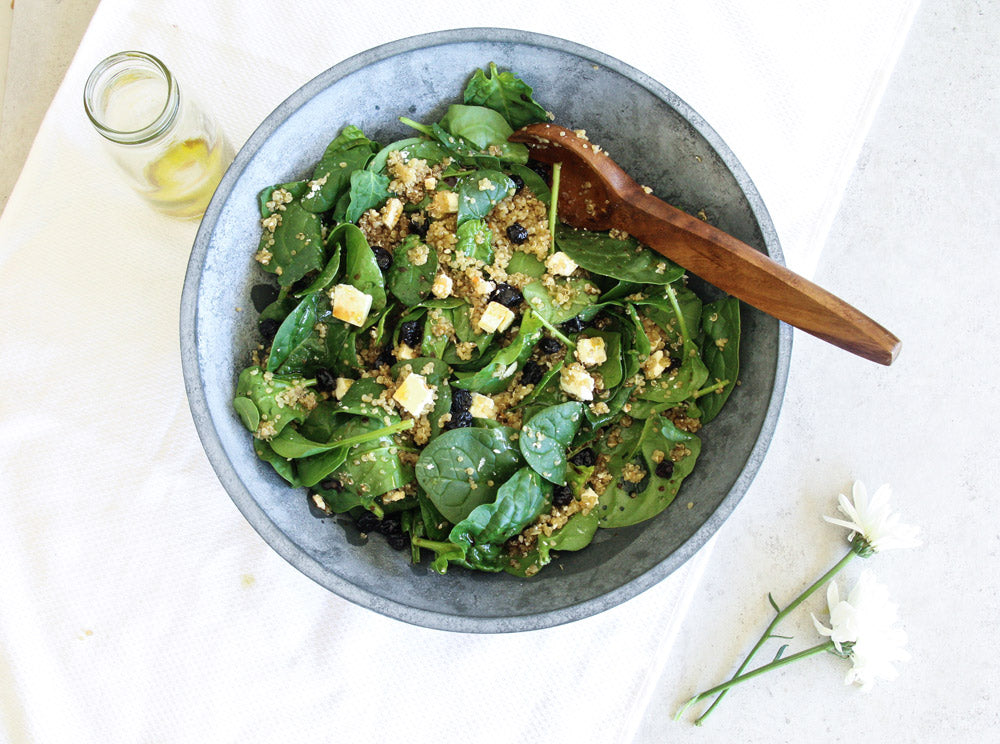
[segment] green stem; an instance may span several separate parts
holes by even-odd
[[[763,644],[772,637],[772,633],[776,627],[787,615],[793,611],[818,589],[834,577],[857,553],[850,549],[844,557],[781,611],[775,606],[777,613],[775,617],[734,674],[733,680],[737,678],[743,671]],[[725,696],[727,687],[722,689],[721,693],[707,710],[697,719],[696,724],[700,725]]]
[[[697,399],[703,396],[720,390],[729,384],[729,380],[718,380],[717,382],[702,389],[692,394],[692,398]]]
[[[736,676],[728,681],[694,696],[684,704],[675,716],[675,720],[679,720],[683,713],[699,701],[717,694],[721,696],[730,688],[765,673],[802,659],[827,651],[835,651],[835,646],[831,639],[817,645],[787,657],[777,659],[765,665],[745,674]],[[695,725],[701,725],[707,713],[695,721]]]
[[[555,252],[555,235],[557,220],[557,207],[560,181],[561,163],[556,162],[552,166],[552,174],[551,197],[549,213],[549,228],[551,239],[550,249],[549,251],[550,255]]]
[[[678,327],[682,342],[686,348],[689,341],[688,332],[684,318],[673,288],[669,284],[664,286],[666,295],[670,302],[678,323]]]
[[[534,315],[545,328],[549,330],[551,334],[561,342],[571,351],[576,348],[575,343],[562,333],[552,324],[542,317],[540,314],[533,310],[527,310]]]
[[[414,419],[407,419],[379,429],[332,442],[327,443],[325,446],[331,449],[339,447],[350,447],[374,439],[411,429],[415,424]]]

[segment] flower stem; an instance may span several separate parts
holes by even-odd
[[[736,680],[765,642],[772,637],[772,633],[778,624],[790,613],[817,590],[835,576],[856,554],[852,549],[821,577],[782,610],[778,610],[775,617],[734,674]],[[725,696],[728,687],[721,687],[721,693],[707,710],[695,721],[696,725],[700,725],[721,701]]]
[[[729,688],[763,674],[799,660],[822,652],[835,650],[835,646],[831,639],[822,643],[787,657],[777,659],[765,665],[745,674],[735,676],[728,681],[696,695],[686,702],[675,716],[675,721],[679,719],[687,709],[699,701],[717,694],[721,697]],[[707,713],[695,721],[695,725],[701,725]]]

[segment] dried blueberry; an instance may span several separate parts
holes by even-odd
[[[450,410],[453,414],[462,411],[468,411],[472,402],[472,395],[470,391],[458,388],[452,391],[452,397]]]
[[[540,176],[548,183],[550,176],[550,167],[549,165],[533,159],[529,159],[527,165],[530,169]]]
[[[398,534],[386,535],[386,540],[390,547],[396,550],[402,550],[410,546],[410,538],[405,534],[402,533]]]
[[[322,392],[330,392],[335,389],[337,376],[334,372],[326,368],[322,368],[317,370],[314,376],[316,380],[316,389]]]
[[[574,497],[572,491],[569,486],[564,485],[560,486],[557,485],[553,490],[552,501],[553,505],[557,507],[565,506],[572,502]]]
[[[583,320],[578,316],[577,316],[561,324],[560,329],[564,332],[570,334],[576,334],[582,332],[586,326]]]
[[[521,385],[532,385],[536,384],[542,379],[543,373],[543,368],[537,363],[532,360],[528,360],[525,364],[522,370],[521,377]]]
[[[393,263],[393,257],[391,253],[380,246],[372,246],[371,249],[375,256],[376,262],[380,270],[384,272],[389,270]]]
[[[540,353],[544,355],[554,354],[558,352],[562,349],[562,344],[555,337],[546,336],[540,340],[537,346]]]
[[[446,425],[445,429],[454,429],[472,427],[473,425],[473,417],[470,411],[466,410],[451,413],[451,419]]]
[[[411,234],[415,234],[422,239],[426,237],[427,231],[429,227],[429,222],[426,217],[419,222],[416,221],[411,217],[409,228]]]
[[[591,448],[588,447],[581,450],[572,457],[570,458],[570,462],[581,467],[593,467],[596,463],[596,452]]]
[[[672,476],[674,468],[674,464],[670,459],[665,459],[658,463],[654,472],[657,477],[664,479],[670,478]]]
[[[517,288],[505,282],[499,282],[489,297],[489,301],[494,301],[506,307],[513,309],[520,305],[523,301],[523,296]]]
[[[380,352],[376,360],[376,366],[386,365],[390,367],[395,364],[397,360],[392,345],[386,345]]]
[[[400,342],[414,349],[421,344],[422,338],[422,330],[420,322],[416,320],[403,322],[400,326],[399,338]]]
[[[276,320],[271,318],[263,319],[259,324],[259,330],[263,338],[267,341],[272,341],[280,327],[280,323]]]
[[[514,184],[515,189],[515,193],[519,193],[523,188],[525,184],[523,180],[519,175],[515,174],[510,174],[509,176],[511,180]]]
[[[360,532],[365,533],[369,533],[378,529],[381,521],[371,512],[366,511],[356,518],[356,524]]]
[[[402,528],[399,520],[386,516],[378,525],[378,531],[382,534],[388,536],[402,534]]]
[[[516,222],[506,228],[506,235],[511,242],[517,245],[522,244],[528,240],[529,234],[527,228]]]

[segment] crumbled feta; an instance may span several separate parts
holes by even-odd
[[[471,278],[471,283],[473,290],[477,295],[484,296],[491,294],[494,290],[496,285],[491,281],[487,280],[482,276],[477,274]]]
[[[477,393],[472,393],[472,401],[469,410],[471,414],[474,418],[492,419],[495,415],[496,409],[496,405],[491,397]]]
[[[569,276],[578,268],[578,264],[564,252],[558,251],[549,256],[545,263],[547,269],[552,275]]]
[[[419,417],[432,409],[434,404],[434,388],[428,385],[424,376],[411,372],[396,390],[392,397],[405,410],[415,418]]]
[[[341,400],[350,388],[354,381],[350,378],[338,377],[336,381],[334,393],[337,400]]]
[[[516,316],[513,311],[497,302],[490,301],[478,322],[479,328],[488,333],[503,332],[510,326]]]
[[[436,276],[432,285],[431,291],[434,296],[440,299],[448,298],[451,294],[453,289],[453,281],[449,275],[441,273]]]
[[[586,366],[590,366],[602,364],[607,360],[606,348],[604,339],[600,337],[586,338],[587,337],[578,339],[575,353],[576,359]]]
[[[332,313],[334,317],[356,326],[362,326],[366,320],[372,304],[372,297],[351,285],[345,284],[337,284],[331,292]]]
[[[393,229],[397,223],[403,211],[403,204],[400,199],[393,197],[388,200],[382,211],[382,221],[386,228]]]
[[[647,379],[654,379],[660,377],[670,366],[670,358],[663,353],[662,349],[652,353],[646,361],[642,362],[641,366]]]
[[[459,204],[458,197],[458,193],[453,191],[437,191],[434,195],[430,208],[431,213],[445,214],[457,212]]]
[[[560,375],[560,386],[562,390],[577,399],[583,401],[593,401],[594,394],[595,380],[584,368],[581,364],[576,362],[562,368]]]
[[[404,343],[401,343],[395,350],[395,354],[398,360],[410,360],[417,357],[417,353],[415,349]]]

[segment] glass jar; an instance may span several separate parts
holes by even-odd
[[[130,180],[132,186],[156,208],[171,216],[193,219],[201,217],[233,156],[233,150],[214,121],[200,110],[188,95],[182,93],[174,76],[159,59],[145,52],[125,51],[110,56],[97,65],[88,78],[84,93],[85,110],[94,127],[102,136],[112,156]]]

